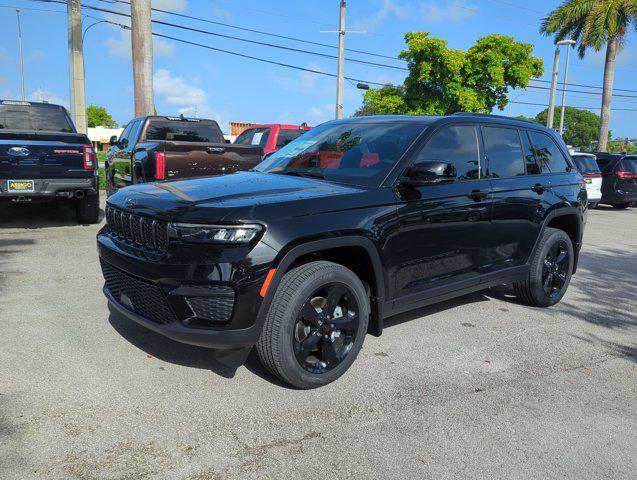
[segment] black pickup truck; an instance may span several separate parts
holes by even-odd
[[[74,199],[76,203],[77,218],[80,223],[97,223],[99,218],[98,167],[95,154],[90,141],[86,135],[77,132],[73,123],[64,107],[52,104],[10,100],[0,100],[0,201],[23,202],[48,201],[63,198]]]
[[[156,181],[233,173],[240,170],[249,170],[260,162],[264,152],[260,146],[244,145],[234,145],[226,143],[219,125],[212,120],[164,116],[148,116],[136,118],[130,121],[119,138],[111,138],[111,148],[108,152],[106,166],[107,194],[111,195],[120,188],[133,184]]]

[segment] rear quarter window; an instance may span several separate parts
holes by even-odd
[[[537,162],[540,166],[542,173],[557,173],[570,171],[570,167],[565,156],[554,140],[547,134],[540,132],[530,130],[529,135],[533,152]]]

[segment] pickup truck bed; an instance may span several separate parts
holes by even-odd
[[[261,161],[263,154],[262,148],[258,146],[233,145],[225,142],[218,124],[211,120],[190,119],[179,117],[150,116],[133,119],[126,127],[119,139],[114,140],[107,156],[106,171],[107,191],[109,195],[126,186],[139,183],[224,174],[251,169]]]

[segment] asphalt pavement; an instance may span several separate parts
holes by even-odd
[[[207,350],[178,344],[145,330],[109,310],[101,290],[103,284],[94,244],[98,226],[77,226],[69,208],[35,205],[0,211],[0,479],[52,478],[65,479],[387,478],[634,479],[637,464],[637,209],[619,211],[604,207],[590,212],[579,270],[561,304],[547,310],[519,305],[510,289],[501,286],[394,318],[379,339],[368,335],[358,360],[339,381],[318,390],[300,391],[287,388],[265,373],[254,356],[232,376],[218,367]]]

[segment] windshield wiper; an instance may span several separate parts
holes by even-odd
[[[278,171],[268,172],[275,174],[295,176],[311,178],[323,179],[325,178],[323,174],[318,173],[304,172],[289,170],[281,170],[283,171]]]

